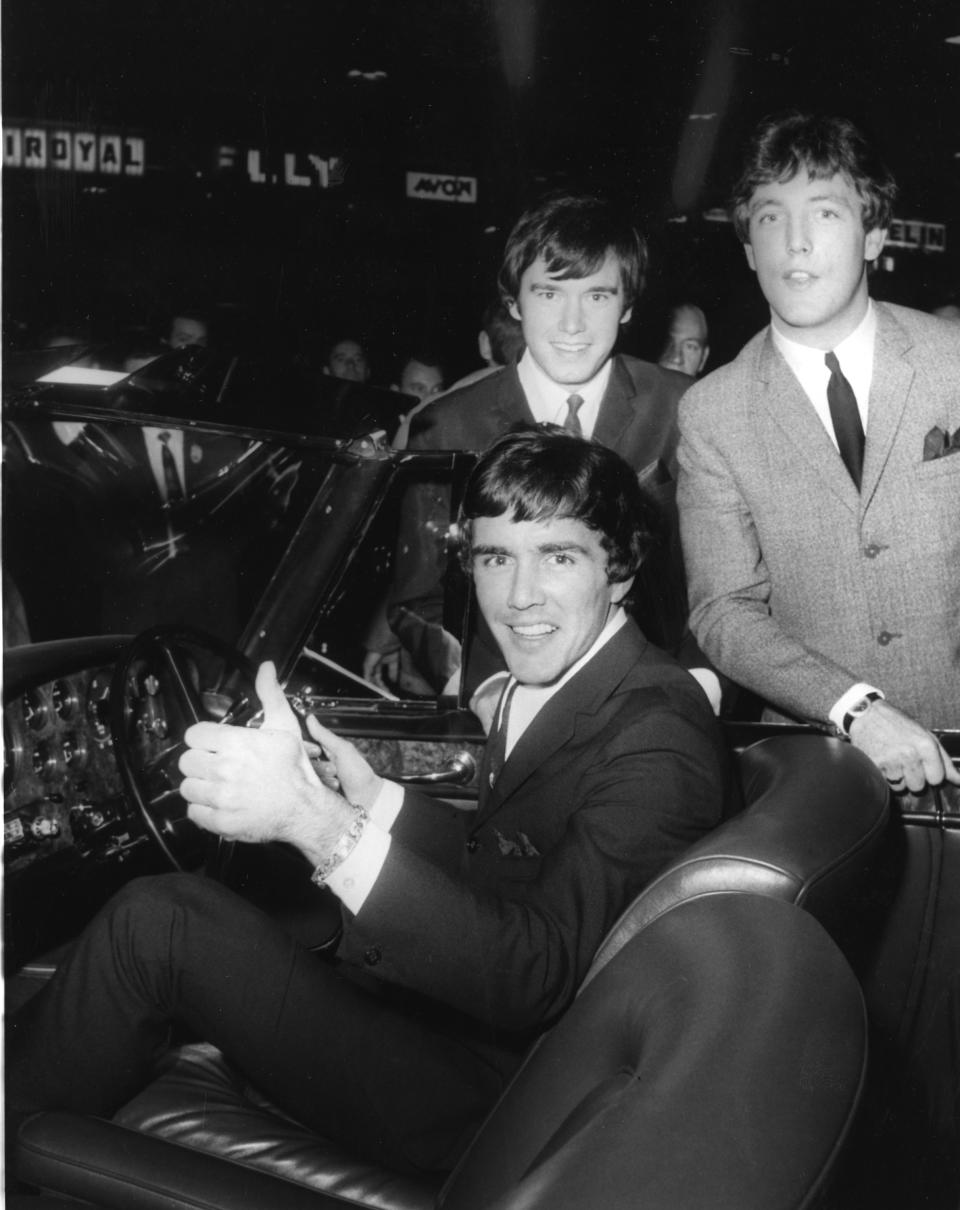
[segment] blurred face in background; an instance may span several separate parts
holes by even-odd
[[[325,372],[334,377],[349,381],[364,382],[368,380],[370,373],[368,362],[362,346],[354,340],[345,339],[336,343],[331,350]]]
[[[193,317],[175,316],[172,322],[169,339],[170,347],[177,349],[192,346],[206,347],[208,341],[208,332],[207,325],[201,320]]]
[[[402,393],[414,396],[421,400],[430,398],[440,393],[443,388],[443,372],[439,366],[425,364],[412,357],[404,367],[397,389]]]
[[[707,325],[702,310],[693,306],[680,306],[674,311],[665,348],[659,359],[659,365],[696,377],[702,372],[709,353]]]

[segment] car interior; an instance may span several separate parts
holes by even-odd
[[[960,1105],[960,796],[954,787],[894,796],[876,766],[847,743],[804,725],[762,724],[745,697],[721,721],[740,776],[744,808],[687,851],[639,894],[605,939],[572,1006],[533,1048],[456,1169],[440,1182],[387,1171],[292,1121],[203,1040],[183,1039],[152,1083],[110,1120],[53,1110],[22,1125],[8,1160],[8,1206],[87,1204],[121,1210],[360,1207],[394,1210],[754,1207],[957,1208]],[[61,349],[7,372],[4,497],[4,969],[7,1013],[36,994],[85,923],[117,889],[137,875],[175,869],[223,881],[278,918],[308,948],[334,946],[340,912],[294,850],[214,841],[187,820],[176,767],[185,728],[200,718],[256,727],[255,666],[272,658],[293,708],[352,739],[379,771],[469,811],[475,804],[484,730],[463,701],[441,695],[388,690],[362,677],[363,643],[387,589],[402,493],[424,478],[451,484],[454,509],[473,456],[391,450],[405,397],[332,378],[271,393],[297,402],[259,415],[255,400],[276,367],[186,349],[112,382],[71,382]],[[150,516],[139,502],[130,459],[144,429],[182,428],[187,459],[199,473],[181,508]],[[448,567],[445,623],[471,657],[469,590],[442,534],[437,551]],[[942,732],[944,747],[960,760],[960,732]],[[95,464],[82,457],[85,441],[100,451]]]

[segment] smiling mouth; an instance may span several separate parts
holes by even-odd
[[[559,342],[552,342],[552,347],[559,353],[565,355],[579,355],[586,351],[590,346],[588,343],[572,344],[567,344]]]
[[[518,638],[523,639],[535,639],[544,637],[555,632],[558,628],[547,623],[508,625],[508,629]]]
[[[809,272],[796,270],[787,272],[783,275],[784,279],[790,284],[805,285],[817,279],[816,276]]]

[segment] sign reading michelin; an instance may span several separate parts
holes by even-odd
[[[412,198],[471,204],[475,204],[477,200],[477,178],[451,175],[442,175],[407,171],[406,176],[406,195]]]

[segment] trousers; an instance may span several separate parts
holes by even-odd
[[[249,1082],[292,1117],[318,1133],[348,1145],[357,1154],[402,1172],[437,1172],[450,1170],[506,1084],[510,1072],[442,1023],[442,1013],[418,1009],[415,996],[405,1003],[356,982],[331,959],[301,947],[266,915],[218,883],[189,873],[137,878],[112,899],[81,936],[49,984],[7,1023],[7,1111],[19,1117],[39,1109],[62,1109],[109,1117],[150,1081],[175,1028],[216,1045]]]

